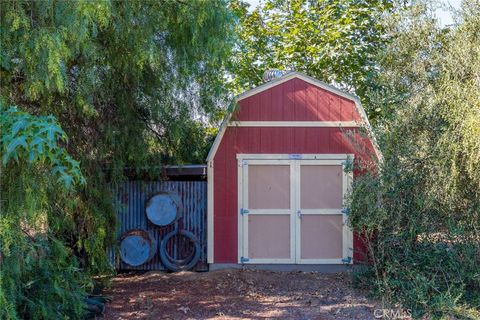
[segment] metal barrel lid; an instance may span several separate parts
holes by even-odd
[[[156,241],[151,237],[147,231],[139,229],[131,230],[124,233],[121,238],[120,249],[120,256],[123,262],[131,266],[139,266],[147,262],[152,259],[155,254],[156,250]]]
[[[146,214],[148,219],[154,224],[158,226],[166,226],[176,221],[180,215],[181,206],[180,201],[180,197],[176,194],[167,192],[163,192],[153,195],[148,201],[146,205]]]

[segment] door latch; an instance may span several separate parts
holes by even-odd
[[[300,220],[302,217],[302,215],[301,210],[297,210],[297,216]]]

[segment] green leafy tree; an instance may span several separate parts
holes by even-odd
[[[2,130],[2,158],[6,163],[2,169],[2,214],[34,197],[34,189],[42,201],[32,200],[40,207],[32,211],[48,211],[46,226],[53,229],[62,250],[57,261],[69,261],[76,255],[79,269],[85,274],[95,274],[110,270],[105,248],[115,241],[115,219],[110,183],[123,179],[124,168],[157,167],[167,163],[204,162],[205,149],[211,139],[204,133],[222,116],[223,106],[228,97],[223,85],[224,63],[230,54],[233,43],[233,16],[223,0],[195,1],[166,0],[162,1],[0,1],[0,100],[5,104],[17,106],[17,111],[5,111],[2,115],[15,115],[19,117],[12,126],[6,124]],[[9,303],[9,317],[56,318],[77,316],[65,315],[68,307],[60,308],[57,315],[26,308],[24,302],[33,295],[49,288],[50,283],[37,281],[38,291],[22,291],[26,295],[22,298],[2,295],[0,303]],[[27,278],[9,278],[4,275],[1,281],[2,289],[10,283],[26,286]],[[61,301],[48,295],[40,304],[49,310]],[[30,168],[30,161],[51,168],[48,175]],[[64,151],[59,152],[54,145],[43,144],[51,133]],[[74,185],[84,179],[86,183],[69,191],[63,191],[65,183]],[[69,167],[82,168],[83,178],[67,172]],[[52,279],[60,278],[63,268],[51,269]],[[70,286],[58,280],[54,288],[69,291]],[[30,264],[32,274],[41,269],[41,265]],[[0,232],[8,232],[9,225],[0,225]],[[25,216],[27,225],[32,223],[33,216]],[[59,130],[61,125],[65,134],[50,130]]]
[[[82,191],[84,209],[78,216],[78,224],[83,226],[76,235],[79,253],[83,252],[90,267],[95,268],[104,265],[105,256],[94,249],[103,248],[104,236],[112,232],[98,232],[98,228],[115,225],[106,183],[108,178],[121,177],[125,166],[133,167],[159,165],[163,163],[199,160],[190,155],[202,155],[203,151],[194,149],[204,144],[190,140],[201,136],[196,131],[206,127],[209,119],[217,119],[225,94],[222,90],[222,76],[223,62],[231,47],[232,18],[223,1],[188,1],[158,1],[72,1],[49,2],[11,1],[1,3],[1,95],[3,99],[33,114],[53,114],[69,136],[68,152],[81,163],[89,187]],[[190,158],[177,158],[188,153]]]
[[[464,1],[462,9],[457,15],[457,24],[450,28],[439,28],[430,2],[420,2],[386,20],[386,28],[392,33],[392,41],[380,57],[380,75],[381,90],[372,95],[371,101],[385,114],[377,127],[377,135],[384,157],[377,174],[367,174],[356,180],[351,199],[352,208],[350,218],[353,228],[365,231],[369,257],[372,264],[360,279],[371,280],[381,295],[390,303],[397,303],[412,309],[415,317],[423,316],[436,319],[458,318],[479,319],[480,297],[480,155],[480,6],[478,1]]]
[[[237,29],[238,42],[232,62],[232,70],[234,77],[232,85],[238,92],[253,87],[262,82],[262,75],[265,70],[272,69],[291,70],[304,72],[320,80],[337,85],[358,95],[363,100],[367,99],[367,91],[375,86],[376,68],[376,54],[386,43],[387,37],[380,19],[383,15],[393,9],[393,1],[382,0],[374,1],[357,1],[331,0],[321,1],[299,0],[268,0],[249,13],[247,3],[240,1],[233,1],[232,6],[239,18]]]

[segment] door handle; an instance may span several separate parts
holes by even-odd
[[[302,215],[301,210],[297,210],[297,215],[300,220],[302,217]]]

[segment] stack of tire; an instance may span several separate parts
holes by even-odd
[[[160,246],[160,258],[162,262],[168,270],[174,271],[189,270],[193,268],[197,263],[200,257],[200,245],[198,240],[194,234],[189,231],[185,230],[180,230],[176,229],[170,233],[165,236],[162,240]],[[168,253],[167,248],[167,244],[170,239],[178,235],[182,236],[190,240],[190,241],[194,246],[194,248],[188,256],[183,259],[175,259]]]
[[[174,230],[163,237],[160,244],[159,252],[161,261],[168,270],[173,271],[190,270],[196,265],[200,258],[201,252],[200,243],[197,237],[190,231],[179,229],[178,225],[178,221],[181,217],[181,205],[180,198],[175,194],[166,192],[162,192],[152,196],[146,203],[146,213],[147,217],[151,223],[159,227],[164,227],[174,224]],[[120,256],[123,262],[134,267],[139,266],[151,260],[154,256],[157,249],[157,243],[153,238],[146,230],[138,229],[134,229],[126,232],[121,236],[120,243]],[[180,259],[177,259],[168,252],[168,243],[176,237],[184,237],[192,247],[187,256]]]

